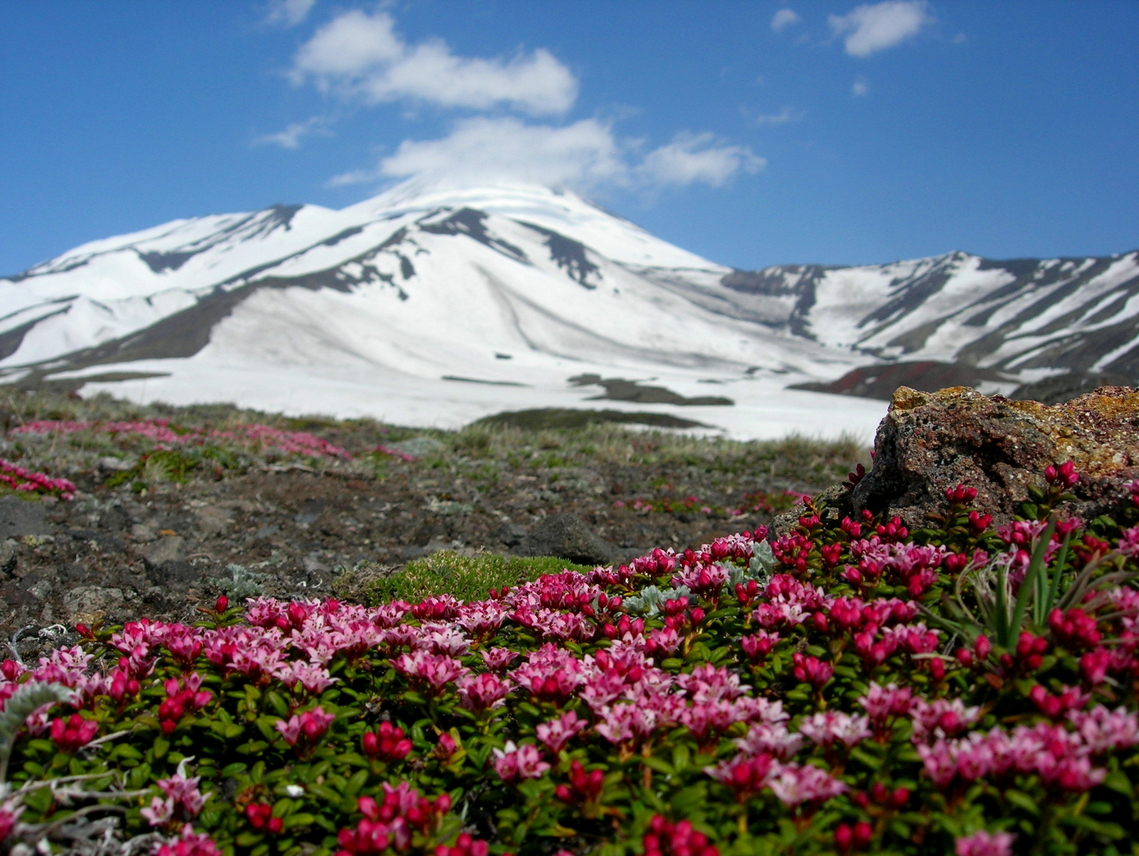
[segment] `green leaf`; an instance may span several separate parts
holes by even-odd
[[[356,810],[356,799],[360,792],[367,782],[369,774],[368,770],[357,770],[349,779],[342,792],[342,803],[345,808],[344,810],[350,812]]]
[[[221,772],[222,777],[226,778],[235,776],[246,771],[248,767],[245,763],[239,762],[234,762],[223,768]]]
[[[1102,784],[1108,788],[1129,798],[1134,797],[1134,789],[1127,775],[1121,771],[1117,770],[1109,773]]]
[[[1008,801],[1014,805],[1027,811],[1035,816],[1039,816],[1040,810],[1035,800],[1029,795],[1014,789],[1007,789],[1004,793]]]
[[[301,812],[290,815],[284,819],[283,825],[287,829],[293,829],[311,826],[317,821],[312,813],[305,813]]]
[[[873,771],[878,771],[882,764],[883,759],[872,754],[860,746],[855,746],[850,753],[851,758],[858,761]]]
[[[650,768],[666,775],[671,776],[675,774],[674,767],[661,758],[654,756],[650,756],[642,759],[643,763]]]
[[[163,737],[157,737],[153,743],[153,749],[154,757],[156,760],[164,757],[168,752],[170,748],[170,741]]]
[[[288,705],[281,695],[275,691],[271,691],[266,694],[266,701],[275,713],[282,718],[287,718],[289,714],[289,710]]]
[[[673,748],[672,763],[674,768],[678,773],[690,765],[691,754],[689,748],[683,744],[678,744]]]

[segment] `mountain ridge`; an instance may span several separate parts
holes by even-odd
[[[242,371],[308,392],[313,405],[342,415],[352,409],[326,392],[330,379],[364,390],[383,387],[397,417],[452,422],[449,406],[464,419],[519,405],[584,406],[569,377],[584,375],[662,380],[681,399],[703,399],[698,383],[726,384],[737,412],[713,422],[738,435],[746,419],[740,408],[772,424],[807,429],[825,419],[825,398],[788,387],[824,389],[856,369],[923,360],[975,368],[987,391],[1007,391],[1066,372],[1102,372],[1139,377],[1139,251],[1098,258],[994,261],[960,251],[880,265],[776,265],[757,271],[734,270],[669,244],[573,193],[526,185],[452,189],[399,187],[338,211],[311,205],[275,205],[258,211],[190,218],[82,245],[0,282],[0,383],[42,383],[110,373],[126,380],[87,382],[87,388],[185,401],[210,395],[270,409],[298,406],[236,379]],[[533,391],[530,402],[504,393],[454,394],[445,380],[457,376]],[[863,408],[853,420],[863,431],[876,410]],[[437,407],[425,403],[431,389],[440,394]]]

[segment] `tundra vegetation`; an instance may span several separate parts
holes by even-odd
[[[1131,833],[1139,826],[1139,481],[1111,514],[1084,521],[1064,513],[1079,472],[1057,460],[1018,517],[997,526],[967,484],[948,491],[939,515],[913,531],[897,519],[838,513],[818,494],[778,536],[762,524],[681,548],[660,546],[622,563],[581,568],[547,559],[439,553],[356,588],[356,602],[335,598],[219,597],[197,608],[196,620],[149,620],[77,627],[78,638],[27,664],[14,656],[0,664],[0,775],[5,781],[0,826],[7,847],[91,853],[144,852],[183,856],[223,853],[478,856],[489,853],[707,856],[757,854],[955,853],[961,856],[1137,852]],[[77,418],[65,401],[58,412],[13,419],[6,433],[15,492],[58,497],[92,489],[59,483],[84,469],[67,463],[133,445],[133,466],[109,490],[152,491],[159,459],[166,481],[221,476],[271,461],[318,469],[366,459],[381,478],[395,466],[468,466],[513,455],[602,456],[654,442],[654,454],[716,468],[726,483],[768,456],[772,469],[815,460],[829,474],[840,456],[818,444],[792,440],[778,460],[767,445],[628,433],[603,426],[537,436],[495,426],[438,436],[423,456],[400,450],[398,432],[371,425],[350,452],[353,426],[238,421],[232,413],[106,414]],[[634,515],[694,513],[731,525],[797,498],[752,486],[734,503],[686,505],[684,495],[643,498],[613,510]]]

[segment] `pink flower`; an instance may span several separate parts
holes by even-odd
[[[909,687],[900,688],[892,683],[883,688],[875,682],[871,682],[866,695],[859,698],[858,702],[866,711],[871,721],[876,728],[882,729],[889,719],[900,716],[908,716],[912,705],[911,692]]]
[[[1016,835],[1006,832],[1000,832],[992,834],[982,830],[970,835],[957,838],[955,844],[955,850],[956,856],[1011,856],[1011,845]]]
[[[792,655],[793,673],[797,681],[809,683],[817,689],[822,687],[831,680],[834,670],[833,664],[797,652]]]
[[[294,689],[298,681],[306,692],[317,696],[339,679],[331,677],[327,669],[320,665],[294,660],[278,666],[274,670],[272,674],[290,689]]]
[[[503,749],[494,749],[493,753],[496,759],[494,762],[495,770],[503,781],[512,782],[520,779],[539,778],[551,768],[550,764],[542,760],[542,755],[536,746],[532,744],[525,744],[520,747],[516,746],[512,741],[508,741]]]
[[[930,736],[953,736],[962,732],[977,721],[981,715],[981,709],[975,706],[966,708],[961,699],[957,698],[952,700],[937,699],[929,703],[922,699],[915,699],[912,704],[911,713],[913,725],[913,738],[915,742],[923,740]]]
[[[14,800],[9,800],[0,805],[0,844],[4,841],[15,826],[21,813],[24,811],[24,806],[19,804]]]
[[[476,713],[501,707],[505,704],[505,698],[511,688],[509,683],[496,675],[488,673],[475,676],[463,676],[457,683],[458,694],[462,706]]]
[[[784,761],[789,760],[797,753],[803,742],[803,734],[789,732],[785,724],[762,722],[752,726],[745,737],[734,739],[734,743],[745,755],[754,755],[767,754]]]
[[[688,697],[697,703],[724,700],[732,700],[746,693],[752,687],[740,683],[739,676],[725,668],[717,668],[708,663],[695,667],[691,673],[679,675],[676,680],[678,685],[687,691]]]
[[[1127,710],[1122,705],[1112,712],[1102,704],[1085,713],[1078,710],[1069,711],[1068,718],[1075,726],[1087,749],[1094,754],[1101,754],[1131,747],[1139,744],[1139,713]]]
[[[67,719],[58,718],[52,721],[50,731],[52,739],[63,752],[74,753],[90,742],[98,731],[98,721],[84,719],[77,713],[72,715]]]
[[[560,752],[567,742],[580,732],[588,727],[588,721],[578,719],[576,712],[570,710],[557,718],[538,725],[536,730],[538,739],[554,754]]]
[[[745,654],[753,661],[762,660],[772,651],[775,645],[781,638],[779,632],[769,632],[761,629],[754,634],[742,636],[740,642]]]
[[[519,656],[518,653],[506,648],[497,647],[481,650],[480,654],[484,662],[488,668],[494,671],[500,671],[506,667],[515,659]]]
[[[156,783],[164,793],[166,798],[154,797],[149,808],[142,809],[141,814],[147,818],[151,826],[161,826],[172,819],[189,820],[198,815],[211,795],[203,795],[198,786],[201,777],[187,778],[185,774],[185,762],[183,760],[174,776],[160,780]]]
[[[469,671],[458,660],[448,656],[432,654],[421,649],[408,654],[403,654],[391,662],[394,668],[414,682],[427,683],[436,693],[446,685]]]
[[[869,726],[869,719],[865,716],[857,716],[835,711],[817,713],[803,721],[799,728],[800,732],[820,746],[829,747],[837,741],[850,748],[873,734]]]
[[[221,851],[209,836],[205,834],[194,833],[192,826],[187,823],[182,827],[179,838],[174,841],[160,844],[153,852],[154,856],[221,856]]]
[[[362,747],[364,754],[370,757],[378,757],[386,761],[396,761],[401,760],[409,754],[413,746],[412,741],[406,737],[402,728],[392,725],[390,721],[383,721],[378,726],[375,732],[367,731],[362,736]]]
[[[512,679],[539,699],[562,703],[580,686],[586,682],[585,665],[571,653],[551,643],[547,643],[529,655],[529,662],[517,668],[511,674]]]
[[[435,654],[459,657],[466,653],[470,645],[470,641],[467,637],[459,628],[448,625],[425,625],[421,627],[419,639],[415,647],[421,649],[426,649]]]
[[[299,715],[294,714],[288,721],[278,719],[274,724],[276,728],[282,735],[288,745],[294,747],[302,742],[302,738],[309,743],[314,743],[326,732],[328,727],[335,719],[334,715],[326,714],[321,707],[317,706],[313,710],[305,712]]]
[[[764,754],[751,756],[741,754],[732,759],[723,761],[714,767],[705,767],[704,772],[734,791],[738,800],[742,802],[763,790],[769,783],[772,776],[780,770],[779,762],[774,762],[771,756]]]
[[[808,765],[802,766],[795,764],[779,764],[768,781],[768,785],[780,801],[786,805],[795,806],[805,803],[826,801],[842,793],[847,789],[845,784],[831,776],[820,768]]]

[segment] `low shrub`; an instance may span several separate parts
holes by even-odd
[[[53,477],[45,473],[30,470],[0,458],[0,492],[12,491],[18,494],[43,496],[50,495],[65,500],[70,500],[74,498],[76,486],[66,479]]]
[[[583,573],[591,569],[552,557],[523,557],[488,554],[465,556],[453,551],[439,551],[427,557],[411,561],[400,571],[374,580],[363,587],[362,602],[372,606],[394,601],[418,602],[428,597],[449,595],[464,601],[477,601],[485,599],[490,591],[513,587],[536,579],[545,574],[555,574],[567,570]]]
[[[479,856],[487,853],[710,856],[756,854],[955,853],[961,855],[1132,853],[1139,820],[1139,589],[1139,481],[1121,512],[1086,522],[1059,516],[1073,472],[1054,468],[1027,516],[995,529],[966,486],[950,492],[938,527],[911,532],[897,519],[839,518],[819,500],[759,557],[764,531],[734,535],[682,553],[658,549],[624,567],[550,573],[466,603],[454,595],[490,581],[489,561],[434,556],[406,578],[407,591],[449,572],[451,592],[359,607],[331,600],[286,603],[260,597],[234,609],[222,598],[194,627],[141,620],[118,628],[82,628],[83,646],[55,651],[31,669],[9,659],[0,668],[9,786],[0,821],[7,843],[49,841],[99,821],[170,856],[224,853]],[[70,701],[58,705],[44,685],[68,688]]]

